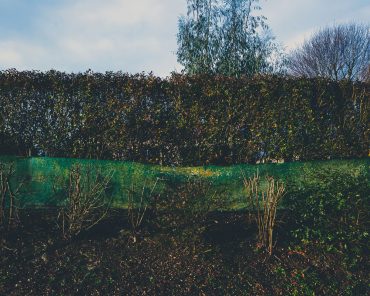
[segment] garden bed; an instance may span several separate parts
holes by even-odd
[[[272,255],[257,247],[255,239],[256,231],[254,224],[249,222],[244,212],[211,212],[202,224],[177,227],[166,227],[157,224],[155,219],[147,219],[141,229],[136,242],[132,241],[127,220],[127,212],[122,210],[112,210],[104,221],[94,227],[69,241],[62,239],[61,232],[56,223],[57,214],[55,210],[37,209],[28,209],[20,212],[20,224],[17,228],[2,232],[0,250],[0,295],[7,295],[367,295],[369,279],[368,273],[369,267],[368,256],[354,257],[350,254],[328,249],[314,242],[293,244],[289,237],[289,213],[279,213],[279,217],[284,216],[284,223],[280,223],[276,230],[276,244]]]

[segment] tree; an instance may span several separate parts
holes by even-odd
[[[297,76],[314,77],[326,77],[337,81],[342,79],[355,80],[363,80],[365,76],[366,70],[370,63],[370,26],[352,23],[324,28],[318,31],[308,40],[307,40],[298,48],[291,53],[288,59],[288,72],[293,75]]]
[[[256,16],[251,13],[262,8],[258,5],[259,0],[188,0],[188,11],[186,17],[182,16],[179,20],[178,47],[177,55],[179,63],[183,65],[186,73],[193,74],[205,73],[212,74],[221,74],[229,76],[251,75],[263,72],[272,71],[273,60],[271,57],[279,50],[270,32],[263,16]]]
[[[222,47],[220,51],[218,69],[221,73],[233,76],[237,76],[240,74],[252,75],[259,72],[263,72],[268,66],[267,59],[272,50],[271,43],[272,38],[265,32],[261,37],[257,32],[260,26],[264,30],[268,29],[263,16],[253,16],[251,11],[261,8],[258,6],[252,6],[255,1],[235,0],[224,0],[223,18],[224,17],[222,29]]]
[[[177,36],[179,48],[177,52],[178,60],[185,68],[185,71],[189,73],[207,73],[214,72],[215,59],[219,46],[217,33],[218,4],[218,0],[188,0],[187,5],[187,17],[181,16],[179,20],[179,32]]]

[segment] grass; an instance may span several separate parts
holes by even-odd
[[[147,165],[133,162],[85,160],[79,159],[50,158],[46,157],[30,158],[0,157],[0,161],[15,161],[18,175],[17,180],[24,179],[30,181],[26,185],[20,198],[22,203],[25,207],[50,206],[57,206],[57,201],[53,199],[53,180],[57,177],[63,176],[67,178],[70,167],[78,163],[85,165],[91,164],[104,171],[114,171],[115,173],[112,179],[111,195],[113,196],[113,207],[120,208],[127,208],[127,199],[121,193],[130,188],[131,184],[135,184],[139,187],[144,186],[153,186],[159,178],[156,188],[156,193],[165,191],[166,181],[170,179],[181,182],[192,176],[209,179],[215,188],[224,198],[229,200],[229,209],[237,210],[246,207],[242,177],[242,171],[246,177],[251,177],[258,171],[261,177],[268,175],[284,182],[307,182],[306,177],[317,171],[333,168],[344,171],[355,171],[362,167],[369,168],[370,158],[362,159],[295,162],[278,164],[238,165],[225,167],[217,166],[193,167],[166,167],[155,165]]]

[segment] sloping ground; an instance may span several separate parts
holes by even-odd
[[[350,174],[357,174],[360,170],[369,169],[370,159],[339,160],[317,161],[251,165],[246,164],[226,167],[215,166],[197,167],[166,167],[129,162],[55,158],[22,158],[1,156],[0,162],[14,162],[16,166],[16,174],[14,182],[24,182],[19,200],[22,206],[56,206],[61,201],[56,198],[55,189],[68,179],[68,172],[72,165],[79,164],[85,167],[91,166],[94,170],[98,170],[106,174],[112,173],[110,194],[113,194],[113,207],[125,207],[127,190],[133,186],[139,192],[143,186],[150,189],[156,183],[155,192],[159,193],[165,189],[168,180],[179,182],[185,182],[191,177],[208,179],[212,184],[211,195],[216,191],[218,195],[230,200],[230,208],[236,209],[244,206],[243,187],[243,175],[249,177],[258,172],[260,176],[272,176],[286,183],[295,182],[309,182],[308,177],[316,172],[323,171],[330,169],[342,171],[346,171]]]

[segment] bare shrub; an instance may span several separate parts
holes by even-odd
[[[112,200],[107,195],[107,190],[113,174],[113,170],[106,174],[104,174],[98,170],[94,170],[91,166],[83,167],[79,164],[73,166],[70,170],[67,188],[63,188],[67,195],[67,199],[65,200],[65,204],[61,209],[58,216],[58,220],[61,221],[61,227],[64,238],[70,238],[77,235],[81,232],[89,229],[101,221],[106,215]]]
[[[10,227],[16,225],[19,221],[17,201],[17,198],[19,191],[23,185],[23,182],[20,182],[16,188],[13,187],[14,181],[14,177],[16,172],[14,163],[7,164],[5,163],[0,163],[0,201],[1,205],[0,212],[0,225],[3,226]]]
[[[147,211],[149,205],[154,201],[153,197],[153,193],[156,187],[157,183],[159,179],[157,178],[154,184],[151,188],[147,187],[145,183],[139,193],[135,189],[134,184],[131,184],[131,187],[128,191],[127,197],[128,209],[128,220],[130,224],[131,230],[131,236],[134,243],[137,241],[137,236],[145,215]]]
[[[274,177],[266,177],[267,185],[266,191],[261,189],[261,181],[258,172],[251,178],[247,178],[243,176],[244,185],[247,192],[247,198],[251,210],[253,211],[258,230],[258,237],[257,237],[259,246],[266,247],[270,255],[272,253],[273,245],[273,232],[275,224],[277,207],[285,192],[284,184],[274,180]]]

